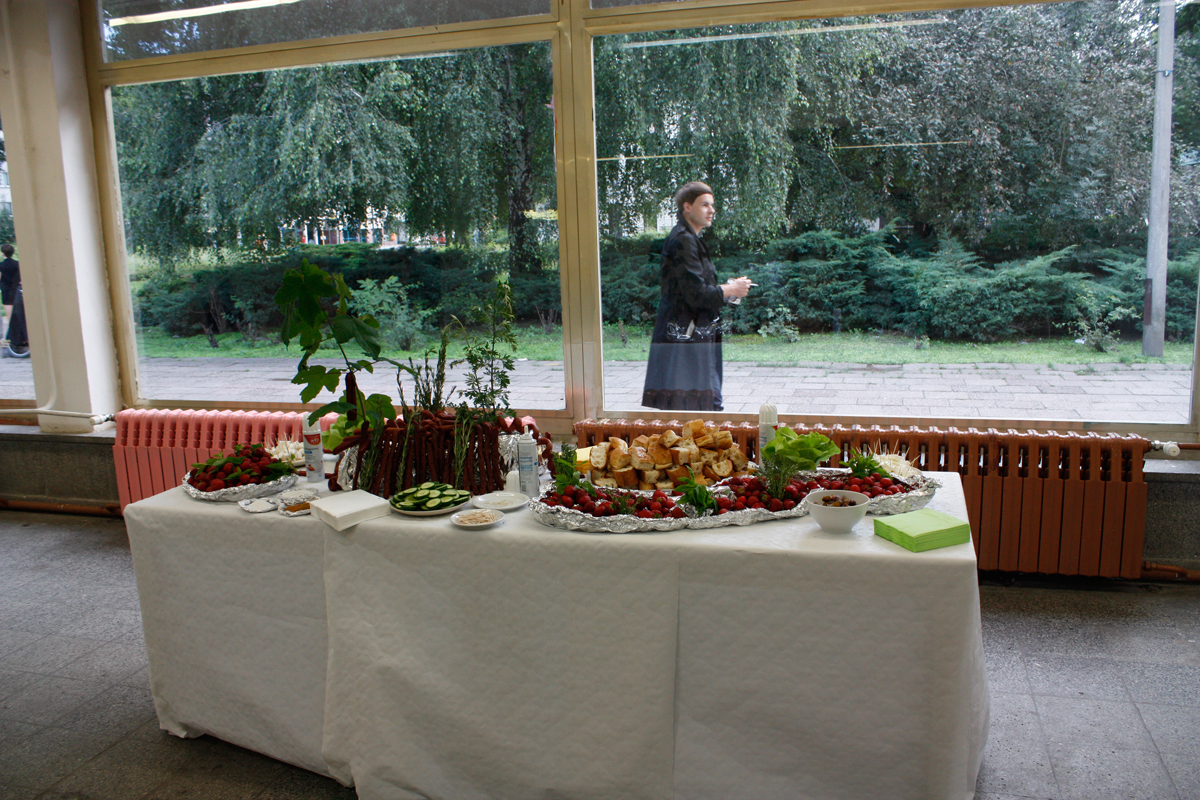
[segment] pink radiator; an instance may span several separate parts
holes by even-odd
[[[280,438],[300,439],[303,427],[303,415],[298,412],[208,411],[203,410],[130,409],[118,412],[114,456],[121,510],[129,504],[179,485],[192,464],[202,461],[215,454],[230,451],[236,443],[261,443],[272,445]],[[322,420],[322,428],[326,430],[336,415]]]

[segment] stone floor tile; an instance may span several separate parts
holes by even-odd
[[[68,664],[101,646],[103,642],[90,639],[55,635],[41,636],[35,641],[21,649],[0,657],[0,667],[17,670],[47,674],[53,674]]]
[[[140,726],[156,719],[155,707],[148,687],[141,689],[125,686],[115,686],[78,705],[51,722],[55,726],[104,735],[114,741]]]
[[[1041,730],[1033,698],[1027,695],[993,692],[992,697],[990,730],[977,785],[977,791],[1033,797],[1055,797],[1058,790]]]
[[[1143,624],[1110,624],[1101,627],[1107,650],[1116,661],[1132,661],[1153,664],[1170,664],[1200,667],[1200,653],[1195,640],[1176,628],[1147,627]]]
[[[1143,724],[1137,708],[1133,703],[1051,696],[1036,696],[1035,700],[1045,739],[1049,745],[1098,746],[1109,747],[1119,750],[1141,750],[1157,752],[1153,740]]]
[[[1125,688],[1121,672],[1111,660],[1106,658],[1067,656],[1040,653],[1023,657],[1033,694],[1104,700],[1129,701],[1130,697]]]
[[[1030,683],[1024,658],[1018,650],[994,647],[985,649],[985,658],[989,687],[992,692],[1023,694],[1030,694]]]
[[[1193,707],[1139,703],[1137,705],[1143,721],[1160,753],[1169,753],[1192,756],[1200,762],[1200,713]]]
[[[42,678],[28,685],[0,702],[0,718],[39,724],[47,724],[101,693],[108,688],[107,684],[51,676]]]
[[[1123,678],[1131,697],[1135,702],[1200,708],[1200,667],[1119,662]]]
[[[1156,752],[1122,750],[1110,746],[1051,744],[1049,748],[1051,760],[1063,800],[1181,800],[1160,756]]]
[[[60,676],[111,683],[118,683],[147,665],[147,654],[143,644],[124,644],[110,642],[99,646],[73,660],[47,671]]]
[[[0,709],[5,699],[32,684],[41,680],[44,676],[38,674],[0,668]]]
[[[1163,753],[1162,758],[1165,767],[1173,782],[1177,792],[1181,800],[1191,800],[1195,798],[1200,798],[1200,761],[1193,752],[1188,754]]]
[[[4,776],[5,783],[17,786],[49,788],[100,753],[108,746],[109,742],[80,732],[57,728],[45,728],[12,748],[0,752],[0,776]]]

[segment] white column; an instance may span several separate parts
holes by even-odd
[[[77,0],[0,0],[0,121],[3,125],[13,198],[13,211],[19,251],[38,408],[109,415],[121,407],[98,194],[92,127],[85,76],[79,10]],[[43,431],[91,432],[89,419],[43,415],[38,418]]]

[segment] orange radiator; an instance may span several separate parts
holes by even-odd
[[[205,460],[212,455],[231,450],[236,443],[263,443],[272,446],[280,437],[299,441],[303,430],[302,414],[296,412],[203,411],[159,409],[128,409],[117,413],[114,457],[121,510],[129,504],[179,485],[192,464]]]
[[[798,434],[818,430],[839,445],[843,453],[830,460],[833,467],[852,453],[872,449],[902,454],[924,471],[957,471],[961,476],[980,569],[1065,575],[1141,578],[1147,491],[1142,465],[1151,443],[1137,436],[1018,431],[900,428],[793,425]],[[588,420],[574,425],[579,446],[584,447],[611,436],[630,437],[680,427],[680,420]],[[757,454],[757,425],[728,422],[721,424],[753,459]]]

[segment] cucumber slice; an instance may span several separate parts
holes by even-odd
[[[422,500],[427,499],[430,495],[430,490],[426,489],[421,489],[414,493],[413,498]]]
[[[419,489],[426,490],[430,489],[435,488],[440,485],[434,482],[425,482],[418,487]]]

